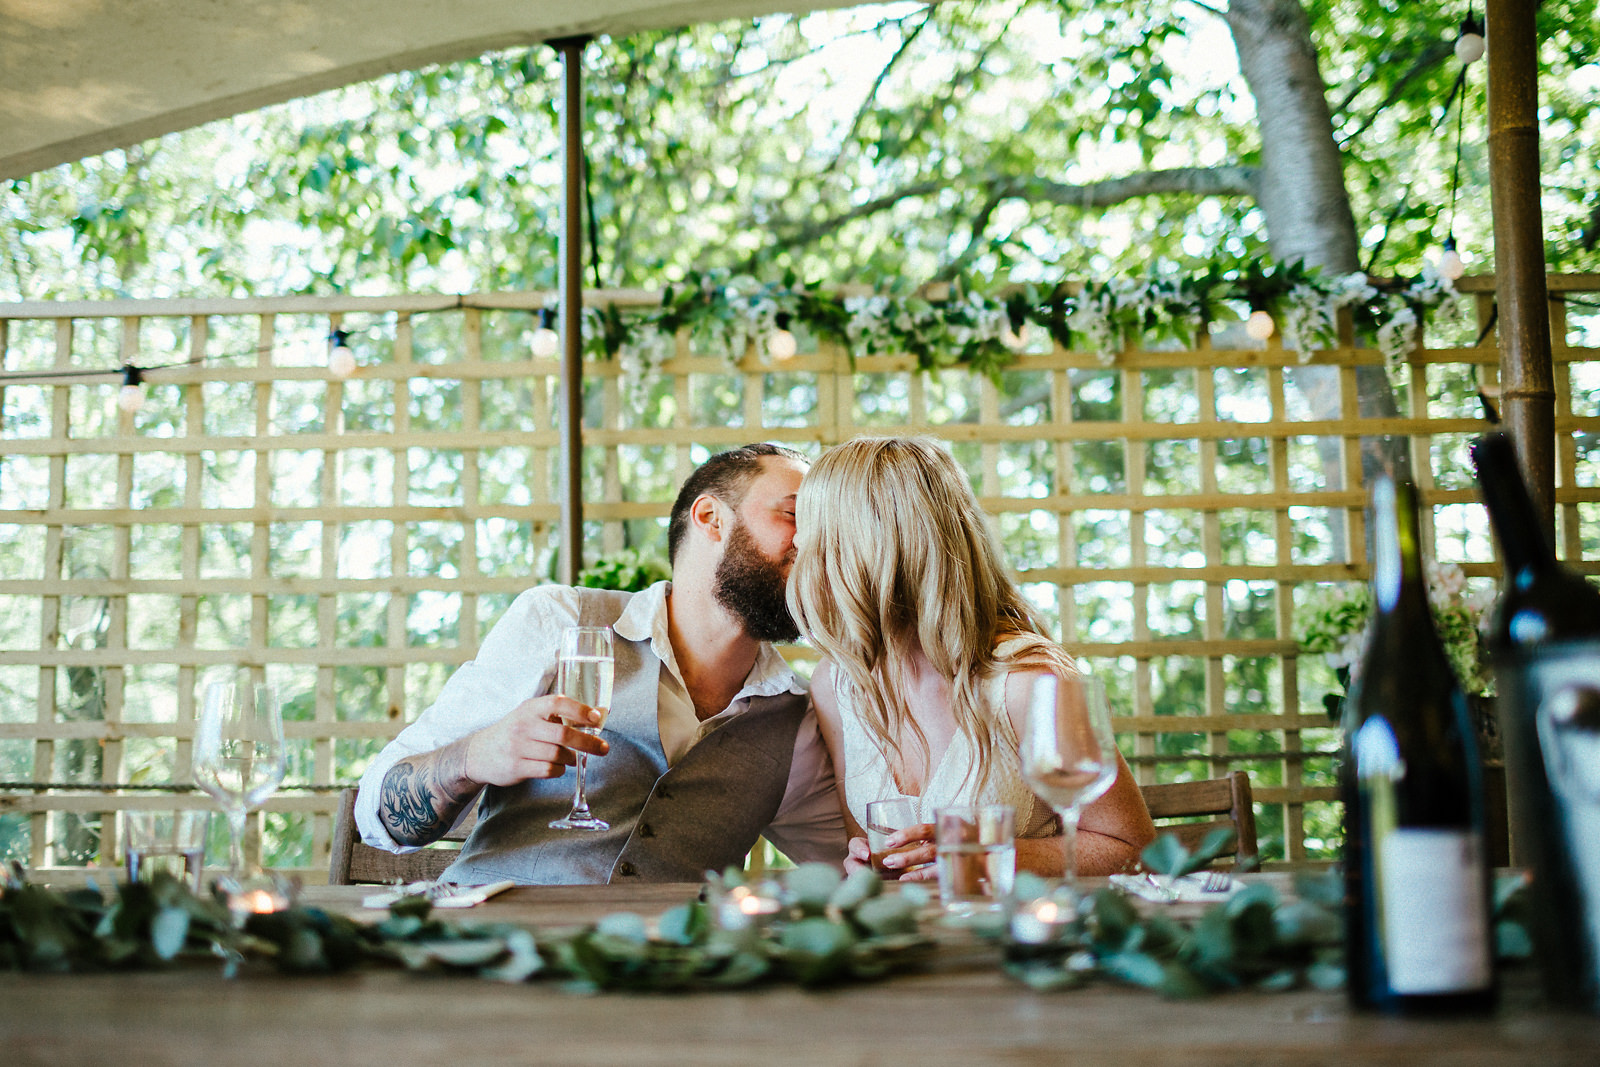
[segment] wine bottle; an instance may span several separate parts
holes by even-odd
[[[1552,642],[1600,635],[1600,589],[1557,560],[1536,514],[1529,490],[1521,475],[1511,439],[1502,432],[1479,437],[1470,448],[1490,520],[1501,547],[1505,575],[1504,590],[1491,615],[1488,636],[1491,656],[1510,654]]]
[[[1345,808],[1345,898],[1347,983],[1353,1005],[1404,1013],[1479,1011],[1492,1006],[1496,995],[1489,907],[1489,874],[1484,849],[1484,809],[1480,766],[1466,698],[1439,639],[1428,604],[1421,555],[1416,493],[1412,485],[1381,476],[1372,487],[1374,620],[1344,715],[1341,787]]]
[[[1532,870],[1527,916],[1546,998],[1557,1004],[1600,1009],[1600,863],[1593,858],[1600,839],[1600,810],[1591,796],[1563,796],[1552,787],[1562,764],[1576,751],[1591,765],[1595,734],[1596,679],[1600,677],[1600,589],[1558,561],[1538,519],[1510,439],[1501,432],[1477,439],[1471,449],[1484,501],[1500,545],[1505,574],[1502,593],[1491,616],[1488,638],[1506,765],[1515,862]]]

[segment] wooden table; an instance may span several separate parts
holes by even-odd
[[[926,972],[817,993],[784,986],[745,992],[685,995],[570,995],[553,982],[511,986],[481,980],[378,971],[323,978],[255,974],[228,982],[209,969],[89,976],[0,975],[0,1067],[40,1064],[235,1065],[352,1065],[641,1064],[880,1064],[897,1067],[949,1064],[1238,1065],[1260,1064],[1518,1065],[1600,1065],[1600,1018],[1552,1013],[1536,1006],[1527,974],[1511,976],[1500,1012],[1482,1020],[1416,1021],[1353,1015],[1339,993],[1232,994],[1176,1003],[1144,991],[1106,986],[1049,994],[1035,994],[1002,976],[982,949],[949,953]],[[469,919],[568,925],[624,909],[652,915],[694,896],[697,886],[525,888],[460,915]],[[306,902],[358,914],[362,886],[307,889]]]

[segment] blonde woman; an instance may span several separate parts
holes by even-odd
[[[1017,740],[1033,680],[1047,672],[1070,681],[1079,675],[1073,660],[1049,637],[1005,569],[1000,548],[959,465],[931,439],[861,437],[830,450],[809,470],[797,497],[796,557],[787,586],[790,609],[802,633],[826,657],[812,677],[811,694],[838,778],[853,862],[869,860],[862,828],[868,801],[899,796],[917,797],[923,824],[897,834],[888,845],[917,844],[886,859],[908,879],[934,878],[933,808],[956,803],[1001,802],[1017,808],[1017,866],[1046,875],[1060,874],[1064,863],[1057,820],[1048,804],[1032,794],[1022,780]],[[1082,812],[1076,852],[1078,874],[1100,875],[1131,867],[1155,833],[1136,784],[1119,754],[1119,775],[1110,790]]]

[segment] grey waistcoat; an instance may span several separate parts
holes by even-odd
[[[605,757],[589,757],[585,791],[593,813],[612,824],[606,831],[551,830],[547,824],[569,812],[576,770],[554,779],[531,780],[508,787],[486,786],[481,797],[479,822],[443,879],[472,884],[509,879],[521,884],[599,883],[637,879],[653,881],[700,881],[706,872],[741,863],[777,812],[786,789],[797,731],[806,709],[806,697],[795,694],[751,698],[746,711],[698,741],[669,770],[659,736],[657,697],[661,664],[647,640],[635,642],[616,637],[614,698],[603,733],[611,748]],[[585,589],[579,622],[585,626],[611,625],[619,618],[632,594]]]

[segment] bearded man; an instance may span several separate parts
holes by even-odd
[[[740,863],[762,834],[793,860],[843,863],[846,835],[830,763],[802,685],[770,643],[798,636],[785,600],[785,582],[794,557],[795,496],[808,464],[798,452],[771,444],[755,444],[714,455],[685,481],[672,509],[668,538],[674,578],[636,594],[549,585],[523,592],[485,639],[476,657],[450,677],[436,702],[381,752],[362,778],[356,821],[367,844],[406,852],[442,837],[481,793],[478,822],[443,880],[472,884],[509,879],[521,884],[597,883],[628,880],[699,881],[705,872]],[[569,626],[610,626],[614,632],[615,676],[611,708],[598,737],[575,727],[600,722],[594,710],[554,693],[560,633]],[[572,803],[574,778],[567,773],[579,752],[589,755],[586,790],[592,811],[611,828],[597,831],[551,829]]]

